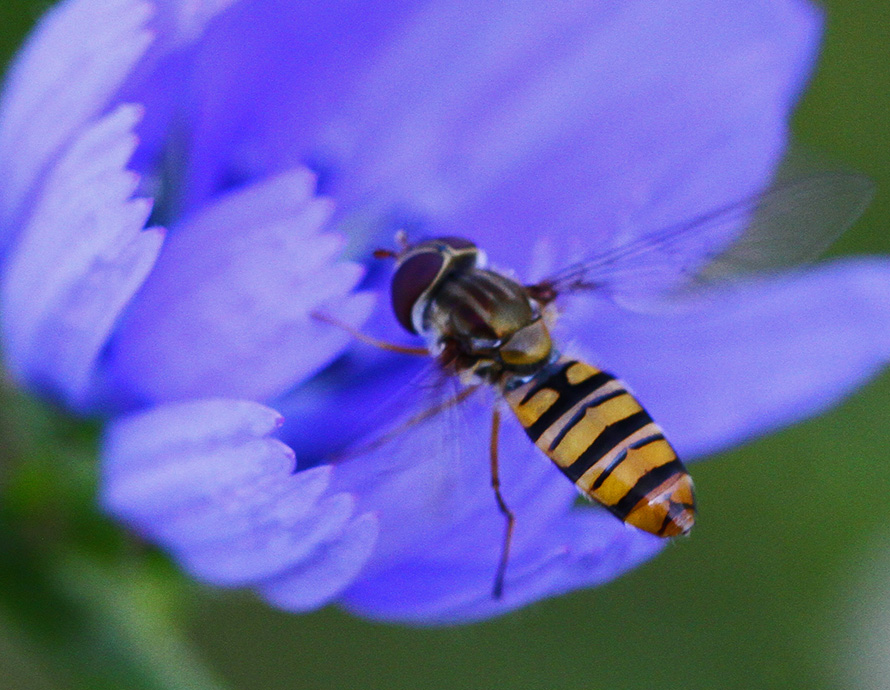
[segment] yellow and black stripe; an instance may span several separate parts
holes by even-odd
[[[504,397],[534,443],[571,479],[582,493],[602,504],[621,520],[659,536],[669,537],[687,533],[694,522],[694,498],[691,478],[657,425],[618,379],[583,362],[561,357],[517,385],[508,380],[504,387]]]

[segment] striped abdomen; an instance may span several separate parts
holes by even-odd
[[[660,429],[618,379],[585,363],[562,357],[541,370],[526,382],[514,387],[508,382],[504,390],[504,397],[533,441],[575,484],[582,493],[602,504],[620,519],[645,531],[665,537],[687,533],[694,522],[694,501],[692,480]]]

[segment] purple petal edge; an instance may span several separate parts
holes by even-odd
[[[321,466],[296,473],[292,449],[269,435],[280,426],[281,418],[276,411],[248,400],[208,399],[163,405],[115,420],[106,433],[103,456],[102,504],[108,512],[172,553],[195,578],[222,587],[268,587],[293,601],[326,601],[349,582],[363,566],[377,535],[366,524],[367,518],[353,516],[355,500],[349,493],[330,491],[331,466]]]
[[[34,191],[41,174],[68,142],[104,110],[153,40],[148,24],[153,12],[153,4],[140,0],[69,0],[56,6],[45,15],[19,54],[9,74],[0,103],[0,166],[4,171],[4,182],[0,189],[0,249],[5,249],[16,232],[15,224],[21,220],[23,205]]]
[[[138,106],[123,105],[83,130],[71,143],[50,170],[22,236],[9,257],[2,283],[2,331],[7,362],[16,377],[81,409],[90,406],[99,356],[121,313],[153,267],[164,237],[159,229],[143,230],[152,205],[149,200],[133,197],[139,178],[125,167],[137,144],[133,131],[143,112]]]

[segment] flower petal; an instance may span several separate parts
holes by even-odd
[[[220,586],[252,586],[287,576],[302,568],[314,568],[322,579],[342,578],[344,563],[331,561],[327,567],[329,551],[351,554],[353,570],[359,569],[367,556],[367,543],[352,547],[355,538],[351,526],[354,500],[347,494],[329,492],[331,467],[323,466],[295,474],[293,453],[286,445],[269,436],[282,421],[276,411],[248,401],[217,399],[168,404],[114,422],[105,440],[102,500],[105,508],[141,534],[167,548],[195,577]]]
[[[132,130],[141,115],[135,106],[122,106],[81,133],[53,166],[30,219],[9,260],[2,289],[4,342],[7,360],[15,375],[66,400],[77,408],[88,403],[97,359],[118,317],[151,268],[160,248],[162,236],[157,230],[142,232],[151,207],[149,200],[131,198],[138,178],[124,168],[136,145]]]
[[[344,594],[343,601],[347,608],[361,615],[386,621],[427,625],[458,624],[500,615],[538,600],[609,581],[655,555],[664,546],[664,541],[624,525],[601,509],[576,509],[558,517],[537,535],[534,543],[513,552],[502,598],[492,598],[493,569],[491,555],[477,548],[473,554],[472,544],[476,540],[490,541],[490,537],[473,522],[464,524],[454,531],[467,551],[441,556],[433,546],[425,556],[398,564],[370,579],[362,579]]]
[[[362,0],[334,0],[323,3],[295,3],[288,0],[266,0],[262,2],[243,2],[213,24],[197,51],[188,96],[191,106],[186,113],[192,134],[187,207],[194,208],[236,181],[250,180],[306,163],[314,133],[339,107],[344,86],[356,83],[366,62],[398,30],[405,17],[417,11],[419,3],[408,0],[392,0],[386,3],[369,3]],[[278,149],[271,167],[265,155]],[[278,117],[283,107],[288,111],[286,117]]]
[[[394,398],[401,399],[403,393],[408,396],[417,392],[415,385],[418,377],[426,376],[435,364],[431,358],[411,357],[384,351],[366,344],[359,343],[325,371],[275,401],[276,407],[287,417],[280,434],[298,453],[299,457],[307,459],[328,457],[341,451],[352,443],[379,432],[381,424],[389,424],[393,419],[380,409],[388,407],[384,401],[395,392]],[[362,329],[367,331],[374,330],[370,320]],[[399,402],[398,413],[407,406]],[[393,337],[392,342],[407,342]],[[336,434],[331,434],[331,429],[338,429]]]
[[[300,11],[278,6],[266,15],[245,4],[240,22],[221,29],[203,73],[214,94],[198,112],[217,128],[196,127],[207,140],[194,150],[202,195],[233,176],[250,177],[307,159],[326,173],[326,189],[338,197],[339,223],[368,235],[394,216],[456,231],[468,228],[498,263],[521,270],[528,258],[524,241],[545,229],[558,243],[571,238],[587,249],[622,240],[743,198],[767,182],[784,144],[787,115],[813,62],[819,21],[812,6],[798,0],[762,0],[655,6],[648,2],[562,4],[554,8],[529,0],[498,5],[484,4],[469,10],[459,3],[431,2],[403,15],[386,16],[388,31],[370,30],[350,68],[318,83],[343,55],[354,56],[340,27],[363,21],[362,12],[343,14],[336,29],[322,24],[325,51],[315,51],[316,41],[298,42]],[[257,108],[253,80],[222,72],[246,57],[275,83],[262,85],[270,96]],[[290,69],[295,62],[313,66],[308,84],[317,95],[307,107],[303,71]]]
[[[276,576],[285,570],[309,558],[312,554],[340,537],[352,514],[354,505],[349,495],[339,494],[318,502],[310,515],[303,515],[301,519],[292,519],[288,512],[295,498],[302,498],[300,487],[295,485],[283,505],[273,504],[251,516],[251,524],[240,533],[203,545],[185,544],[180,550],[180,559],[187,570],[218,586],[237,586]],[[243,510],[245,501],[239,500],[238,511]]]
[[[390,206],[419,202],[421,215],[446,228],[470,228],[495,261],[519,269],[529,258],[521,238],[534,237],[544,229],[557,245],[571,239],[588,250],[632,238],[636,233],[669,225],[747,195],[763,186],[783,148],[788,112],[813,59],[817,36],[814,12],[807,3],[768,1],[653,6],[650,2],[627,2],[612,6],[580,3],[555,9],[534,2],[512,3],[486,13],[484,23],[453,4],[436,4],[368,76],[335,129],[346,178],[338,195],[343,206],[388,198]]]
[[[177,46],[195,41],[200,37],[210,21],[241,0],[154,0],[158,6],[159,22],[167,43]]]
[[[44,16],[14,63],[4,90],[0,112],[0,167],[4,172],[4,181],[0,188],[0,249],[8,245],[26,199],[34,190],[39,176],[78,131],[105,109],[116,92],[150,44],[153,37],[147,26],[153,12],[153,5],[143,0],[69,0],[56,6]]]
[[[698,307],[675,314],[650,315],[632,314],[592,300],[581,300],[565,313],[565,333],[572,334],[610,370],[626,379],[684,457],[705,454],[802,419],[831,406],[890,361],[890,262],[878,259],[851,259],[823,264],[815,269],[757,280],[703,299]]]
[[[262,595],[272,604],[289,611],[300,612],[315,609],[329,602],[351,583],[362,569],[376,542],[378,528],[376,518],[371,514],[367,513],[353,520],[343,531],[342,537],[337,541],[321,546],[314,557],[285,575],[263,584],[260,588]]]
[[[173,229],[151,276],[135,299],[111,349],[110,366],[116,381],[137,398],[158,401],[217,395],[265,400],[272,398],[311,375],[337,355],[352,339],[346,332],[312,319],[312,312],[321,311],[353,324],[361,322],[373,307],[371,294],[350,295],[363,273],[359,266],[337,260],[343,244],[338,237],[321,232],[330,213],[330,203],[312,195],[314,179],[305,169],[298,169],[228,195]]]
[[[163,406],[117,420],[109,429],[104,446],[104,503],[114,512],[134,523],[149,522],[156,517],[184,510],[203,491],[213,494],[240,483],[252,483],[274,471],[291,471],[294,463],[293,452],[277,440],[267,438],[281,423],[281,416],[275,411],[251,401],[209,400]],[[218,450],[240,456],[238,461],[201,463],[201,453],[211,454]],[[175,457],[187,454],[194,459],[189,468]],[[190,486],[196,482],[204,486]]]

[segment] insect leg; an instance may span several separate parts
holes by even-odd
[[[328,315],[318,312],[312,312],[311,317],[318,321],[340,328],[348,333],[361,342],[385,350],[404,354],[429,357],[431,352],[425,347],[417,347],[405,346],[380,340],[367,335],[352,327]]]
[[[493,408],[490,448],[491,472],[491,483],[499,510],[505,519],[506,523],[501,555],[492,590],[493,599],[500,599],[503,593],[504,581],[509,555],[515,521],[515,516],[506,504],[500,490],[500,484],[498,464],[498,447],[500,420],[500,406],[496,402]]]

